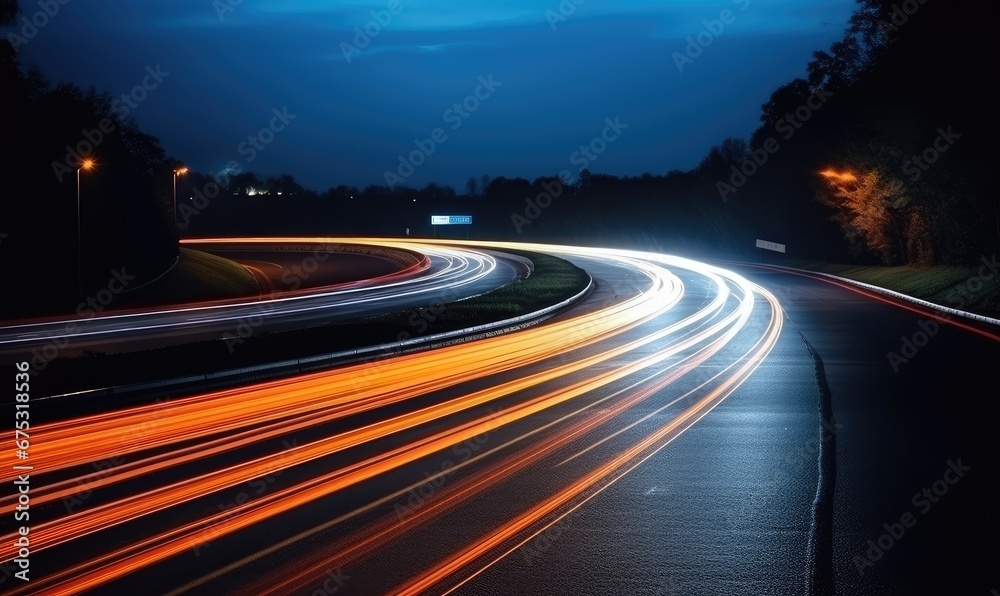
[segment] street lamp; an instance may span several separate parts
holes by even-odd
[[[175,223],[175,231],[179,234],[177,218],[177,177],[186,174],[189,168],[181,167],[173,170],[173,211],[172,216]]]
[[[94,160],[90,159],[85,159],[80,165],[77,170],[77,190],[78,248],[78,290],[82,299],[83,295],[83,276],[82,253],[82,230],[81,226],[80,173],[83,170],[92,170],[95,164]]]

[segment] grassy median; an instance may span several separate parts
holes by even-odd
[[[445,332],[514,317],[540,310],[568,299],[582,291],[588,285],[589,277],[586,272],[563,259],[540,253],[506,251],[530,259],[534,265],[534,271],[527,279],[519,280],[491,292],[470,299],[444,304],[432,304],[420,309],[390,314],[350,323],[343,325],[349,329],[356,329],[362,333],[370,332],[383,343],[395,341],[401,338]]]
[[[177,264],[162,277],[147,285],[121,295],[114,306],[119,307],[172,304],[202,300],[239,298],[261,294],[261,289],[254,277],[245,267],[233,261],[204,252],[181,247]]]
[[[561,302],[580,293],[589,284],[589,276],[585,271],[560,258],[538,253],[518,252],[535,264],[531,275],[480,296],[456,302],[432,304],[416,309],[362,319],[320,325],[285,332],[265,333],[254,330],[251,321],[233,325],[233,337],[225,340],[214,340],[119,354],[92,353],[79,357],[54,360],[38,377],[35,386],[41,395],[60,394],[87,389],[130,384],[168,378],[196,375],[382,344],[470,327],[537,311]]]

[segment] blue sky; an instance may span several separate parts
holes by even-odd
[[[804,73],[811,54],[841,38],[855,3],[851,0],[621,1],[593,0],[474,2],[411,0],[364,2],[324,2],[313,0],[184,0],[137,2],[72,0],[20,49],[23,63],[39,65],[53,82],[69,81],[120,96],[141,84],[149,66],[168,73],[130,112],[145,130],[159,137],[169,154],[202,171],[219,170],[232,160],[264,177],[288,172],[305,185],[320,191],[337,184],[384,184],[386,170],[399,175],[399,161],[420,162],[404,182],[417,187],[432,181],[463,187],[468,176],[538,176],[579,169],[572,154],[602,135],[609,117],[627,125],[589,164],[591,171],[625,175],[693,168],[711,146],[727,136],[748,136],[757,125],[761,105],[776,87]],[[280,132],[260,134],[257,151],[248,152],[247,139],[270,125],[276,109],[295,115]],[[481,77],[499,84],[473,101]],[[435,151],[410,161],[418,140]],[[446,134],[443,142],[426,143],[437,128]],[[476,107],[456,118],[455,103]],[[39,9],[34,3],[22,2],[25,17]],[[678,67],[675,53],[692,58]]]

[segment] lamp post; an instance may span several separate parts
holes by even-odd
[[[77,170],[77,199],[78,257],[78,289],[81,299],[83,296],[83,275],[82,252],[82,237],[81,214],[81,209],[80,174],[82,170],[91,170],[94,166],[94,161],[91,159],[85,159]]]
[[[175,225],[175,230],[179,236],[179,230],[177,220],[177,180],[178,176],[186,174],[189,168],[181,167],[173,170],[173,211],[172,215]]]

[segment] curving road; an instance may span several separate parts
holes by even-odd
[[[996,341],[942,324],[921,356],[953,367],[949,376],[926,366],[894,371],[885,361],[886,338],[921,322],[915,314],[819,281],[747,267],[741,274],[675,257],[618,250],[515,245],[565,256],[593,274],[598,288],[577,307],[540,325],[478,341],[286,379],[49,424],[32,421],[31,584],[0,575],[3,593],[142,593],[152,584],[165,593],[329,594],[416,593],[509,594],[605,593],[662,594],[826,593],[909,593],[936,573],[951,572],[957,592],[989,585],[991,548],[986,541],[959,540],[977,528],[998,535],[989,487],[997,469],[995,442],[987,442],[997,383],[986,377],[963,376],[959,367],[996,360]],[[913,507],[917,522],[860,572],[855,557]],[[941,480],[948,489],[927,511],[910,503],[910,495]],[[14,558],[14,530],[4,524],[0,560]],[[963,457],[961,478],[948,465]],[[934,392],[951,386],[948,402]]]
[[[8,362],[32,349],[55,345],[63,355],[98,349],[120,351],[224,337],[235,337],[238,323],[253,318],[259,331],[280,331],[322,322],[351,319],[420,307],[476,296],[510,282],[519,275],[519,263],[502,256],[448,246],[366,239],[350,239],[343,241],[378,247],[401,248],[422,253],[427,261],[373,279],[336,283],[344,274],[337,269],[336,259],[317,261],[313,255],[322,251],[288,252],[284,247],[313,244],[323,247],[324,239],[302,238],[240,238],[236,239],[200,239],[185,244],[204,250],[213,250],[244,263],[265,277],[273,278],[274,294],[267,293],[267,299],[217,301],[166,308],[109,312],[98,315],[54,318],[42,321],[0,326],[0,361]]]
[[[303,542],[336,536],[369,516],[393,518],[394,503],[415,488],[414,471],[429,469],[456,476],[446,492],[461,491],[434,508],[404,506],[415,512],[392,523],[355,527],[345,544],[399,543],[380,552],[351,549],[349,564],[380,566],[429,530],[427,525],[445,516],[462,520],[471,501],[512,493],[528,497],[536,506],[518,514],[516,507],[491,537],[464,535],[472,544],[459,561],[447,563],[448,550],[423,548],[420,553],[442,558],[439,569],[408,565],[370,578],[377,584],[354,583],[361,592],[390,588],[394,580],[419,586],[455,581],[451,568],[484,569],[497,548],[573,509],[669,443],[730,395],[761,363],[780,333],[782,322],[778,305],[766,292],[725,271],[676,258],[605,251],[546,249],[575,257],[600,279],[601,288],[573,313],[540,326],[467,344],[266,384],[44,426],[36,430],[33,464],[46,472],[32,502],[48,519],[33,526],[33,551],[40,560],[58,562],[32,589],[56,587],[73,591],[108,585],[109,590],[135,589],[163,573],[208,593],[258,579],[250,560],[277,557],[286,572],[266,580],[279,591],[302,589],[317,571],[312,565],[287,574]],[[260,532],[281,538],[274,552],[246,551]],[[86,474],[88,464],[112,458],[110,469]],[[445,466],[463,444],[471,456]],[[247,499],[251,485],[261,488],[259,498]]]

